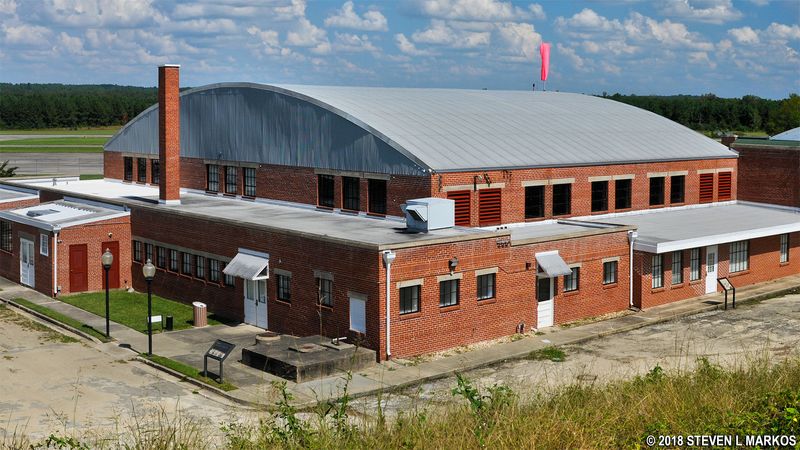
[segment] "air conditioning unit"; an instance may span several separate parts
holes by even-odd
[[[407,200],[405,204],[401,206],[406,218],[407,228],[409,231],[426,232],[437,229],[450,228],[454,226],[455,203],[453,200],[430,197],[424,198]]]

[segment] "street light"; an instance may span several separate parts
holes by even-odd
[[[152,323],[151,319],[152,315],[151,284],[156,271],[156,267],[152,263],[149,258],[142,269],[144,277],[147,282],[148,302],[148,312],[147,316],[148,334],[148,356],[152,356]]]
[[[107,248],[101,257],[102,265],[105,271],[105,301],[106,323],[106,337],[110,337],[110,322],[109,315],[110,317],[109,306],[109,271],[112,266],[113,262],[113,255],[108,248]]]

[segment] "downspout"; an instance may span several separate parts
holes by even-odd
[[[634,243],[639,233],[635,230],[629,230],[628,235],[630,247],[629,260],[629,308],[634,308],[634,269],[633,271],[634,263]]]
[[[391,293],[391,265],[396,257],[396,253],[390,250],[382,252],[384,266],[386,269],[386,281],[385,304],[386,347],[386,360],[390,359],[391,355],[391,301],[390,297]]]
[[[57,297],[58,293],[58,238],[59,228],[54,228],[53,233],[54,233],[53,244],[53,297]]]

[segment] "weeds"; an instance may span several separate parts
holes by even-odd
[[[554,346],[549,346],[547,347],[530,352],[526,358],[526,359],[531,360],[549,360],[553,362],[563,362],[566,358],[566,354],[563,350],[558,348]]]
[[[452,391],[452,396],[460,396],[466,399],[475,422],[474,433],[480,447],[486,447],[486,439],[494,427],[499,412],[505,407],[510,405],[516,397],[513,391],[508,387],[504,385],[497,385],[487,388],[488,394],[482,394],[470,381],[460,374],[456,374],[457,381],[457,385]]]

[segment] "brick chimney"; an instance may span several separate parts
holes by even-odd
[[[159,111],[159,167],[160,171],[159,190],[159,203],[169,205],[180,204],[180,110],[179,87],[179,65],[173,64],[166,64],[159,67],[158,73],[159,77],[159,89],[158,93]]]

